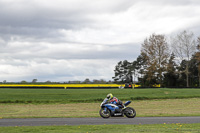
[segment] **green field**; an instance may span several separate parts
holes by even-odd
[[[196,106],[200,104],[200,89],[172,89],[158,88],[156,89],[0,89],[0,108],[3,108],[0,111],[0,118],[23,118],[46,117],[99,117],[98,113],[100,108],[100,104],[105,97],[109,93],[113,93],[117,97],[123,101],[127,100],[131,100],[133,102],[129,105],[135,108],[137,112],[137,117],[140,116],[146,117],[149,116],[200,116],[200,106]]]
[[[110,133],[136,133],[140,132],[145,133],[188,133],[199,133],[200,131],[200,123],[194,124],[179,124],[181,123],[167,124],[163,123],[163,124],[142,125],[89,125],[69,126],[47,126],[27,127],[0,127],[0,133],[20,133],[24,132],[33,133],[105,133],[103,132]]]
[[[100,108],[99,105],[108,93],[112,93],[122,101],[130,100],[133,102],[129,105],[135,108],[137,112],[137,117],[144,116],[142,117],[153,116],[200,116],[200,94],[200,89],[168,89],[164,88],[150,89],[6,89],[0,88],[0,119],[5,118],[19,118],[52,117],[99,117],[98,112]],[[0,133],[18,133],[25,132],[36,133],[40,132],[45,133],[58,133],[56,132],[75,133],[79,132],[82,133],[94,133],[111,132],[122,133],[120,132],[133,133],[141,132],[146,133],[158,133],[162,132],[177,133],[200,133],[200,123],[192,124],[182,124],[178,123],[172,124],[164,124],[142,125],[90,125],[68,126],[55,126],[17,127],[0,127]]]
[[[108,93],[112,93],[122,101],[129,100],[133,102],[129,105],[135,108],[137,112],[137,117],[140,116],[146,117],[147,116],[200,116],[200,106],[196,106],[200,104],[200,89],[172,89],[158,88],[156,89],[0,89],[0,108],[3,108],[0,111],[0,118],[22,118],[45,117],[99,117],[98,113],[100,108],[99,106],[102,101]]]
[[[174,99],[195,98],[200,98],[200,89],[168,89],[164,88],[148,89],[7,89],[9,88],[3,89],[1,87],[0,92],[0,103],[84,103],[99,102],[103,100],[105,98],[108,93],[113,93],[113,95],[124,101],[127,100],[138,100],[157,99]]]
[[[60,117],[100,117],[99,114],[100,106],[99,106],[101,102],[97,103],[72,103],[64,104],[60,103],[50,104],[42,104],[44,103],[36,104],[23,104],[19,103],[19,104],[15,103],[15,104],[11,103],[7,104],[0,104],[0,119],[3,118],[29,118]],[[146,100],[138,100],[134,101],[133,100],[129,107],[133,107],[136,111],[137,113],[137,117],[160,116],[200,116],[200,103],[200,98],[190,98],[188,99],[168,99]]]

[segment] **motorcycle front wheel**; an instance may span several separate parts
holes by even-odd
[[[124,112],[125,116],[129,118],[134,118],[136,116],[136,112],[133,108],[129,107],[127,107]]]
[[[103,118],[109,118],[111,116],[110,111],[106,108],[101,108],[99,112],[100,116]]]

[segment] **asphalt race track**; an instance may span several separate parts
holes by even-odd
[[[133,118],[120,117],[116,117],[118,118],[111,118],[107,119],[99,118],[36,118],[18,119],[0,119],[0,126],[35,126],[54,125],[93,125],[112,124],[160,124],[167,123],[165,124],[176,123],[200,123],[200,117],[136,117],[132,119]]]

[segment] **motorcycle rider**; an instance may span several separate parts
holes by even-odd
[[[114,97],[110,92],[107,96],[107,99],[110,101],[108,102],[116,105],[118,105],[116,106],[120,105],[119,108],[121,105],[121,109],[122,108],[126,107],[124,106],[122,100],[121,102],[118,98]]]

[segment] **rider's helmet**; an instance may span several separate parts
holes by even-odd
[[[107,99],[111,100],[113,97],[113,96],[110,92],[107,96]]]

